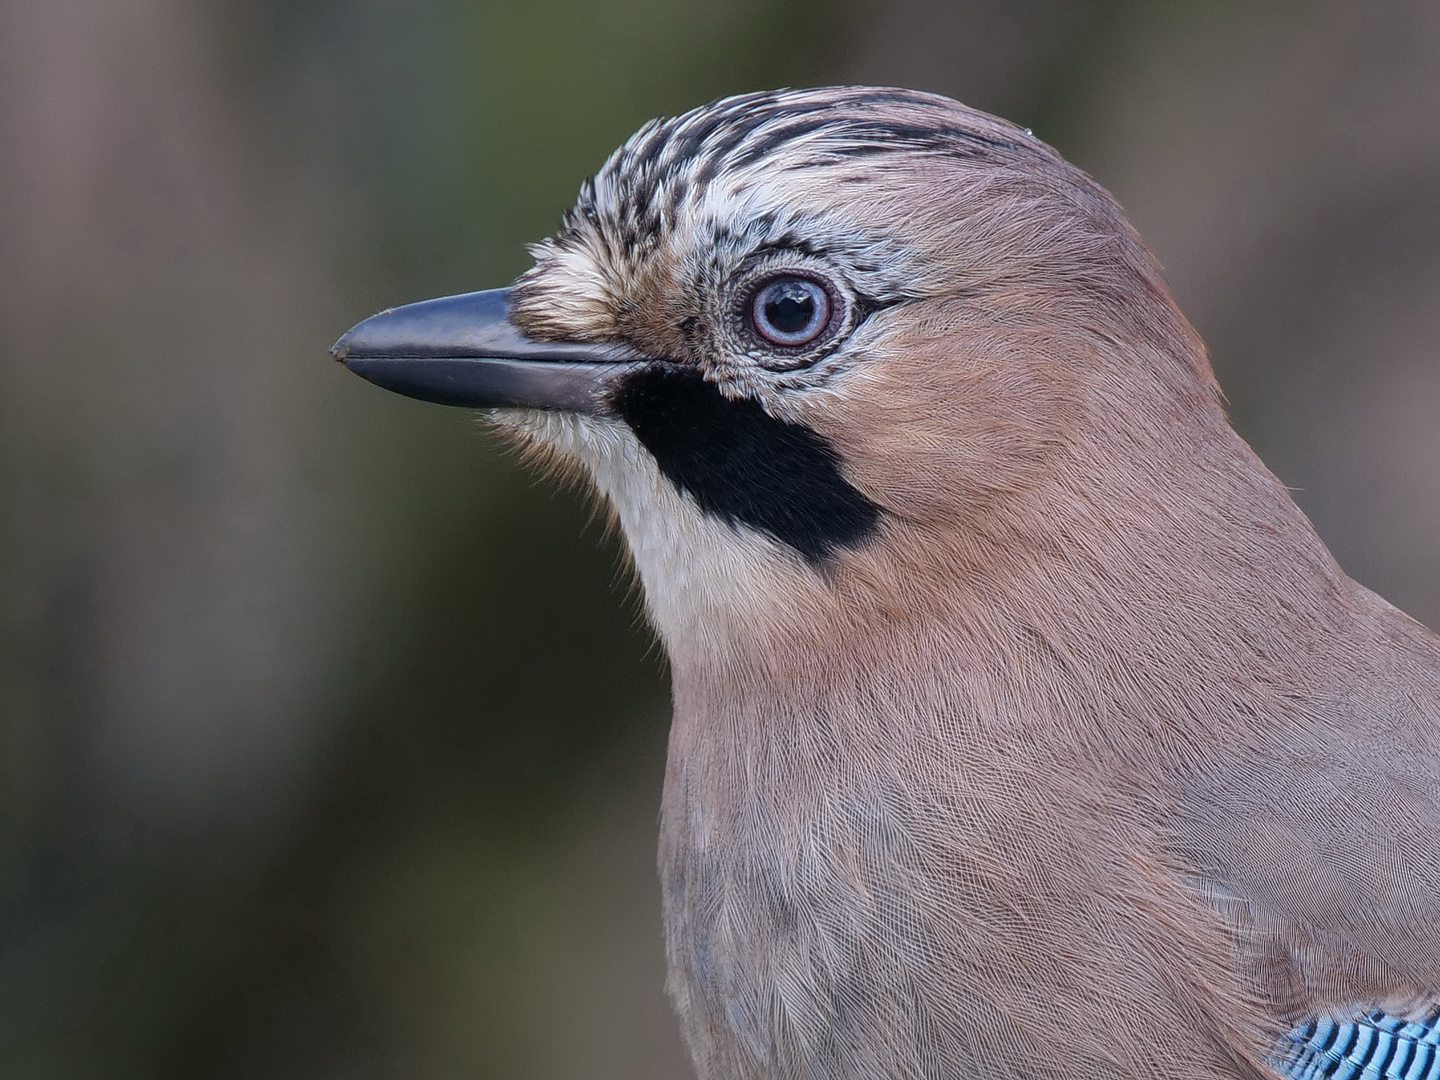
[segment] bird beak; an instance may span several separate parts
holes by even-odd
[[[355,325],[335,343],[330,353],[353,372],[382,387],[420,400],[474,408],[520,407],[605,414],[616,381],[651,361],[624,345],[533,341],[509,320],[509,289],[497,289],[427,300],[384,311]]]

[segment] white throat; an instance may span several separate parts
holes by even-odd
[[[531,440],[585,466],[601,495],[613,505],[643,585],[647,610],[673,661],[682,663],[692,655],[698,658],[752,637],[775,617],[777,603],[795,594],[797,576],[816,577],[800,556],[772,538],[705,513],[690,496],[680,491],[661,471],[654,459],[624,421],[565,413],[528,411],[503,413],[496,419],[525,433]]]

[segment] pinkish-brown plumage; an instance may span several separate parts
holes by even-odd
[[[521,436],[586,466],[618,514],[673,669],[674,709],[660,851],[673,994],[702,1080],[1268,1077],[1274,1039],[1303,1017],[1375,1006],[1413,1010],[1440,994],[1440,647],[1432,634],[1345,576],[1286,492],[1227,423],[1201,342],[1171,301],[1158,269],[1109,194],[1028,133],[937,96],[845,88],[735,98],[644,129],[610,160],[518,286],[515,320],[538,339],[623,341],[825,440],[848,484],[879,512],[869,532],[813,551],[709,506],[622,415],[504,414]],[[854,308],[839,340],[802,363],[778,363],[744,334],[733,293],[758,258],[837,282]]]

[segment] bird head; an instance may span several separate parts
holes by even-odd
[[[892,89],[838,88],[742,95],[644,126],[589,180],[555,236],[534,246],[535,263],[511,288],[424,302],[383,313],[354,327],[334,348],[338,359],[382,385],[428,399],[484,408],[528,445],[585,468],[616,511],[644,584],[650,613],[674,661],[769,640],[793,645],[849,627],[956,621],[956,607],[1035,578],[1041,557],[1078,553],[1104,572],[1145,561],[1145,551],[1192,509],[1212,504],[1176,475],[1188,465],[1214,475],[1215,443],[1230,440],[1203,348],[1168,296],[1156,265],[1108,193],[1029,132],[939,96]]]

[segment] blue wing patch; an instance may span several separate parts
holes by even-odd
[[[1346,1022],[1322,1018],[1293,1029],[1277,1050],[1276,1068],[1289,1080],[1440,1080],[1440,1009],[1421,1019],[1407,1021],[1377,1010]]]

